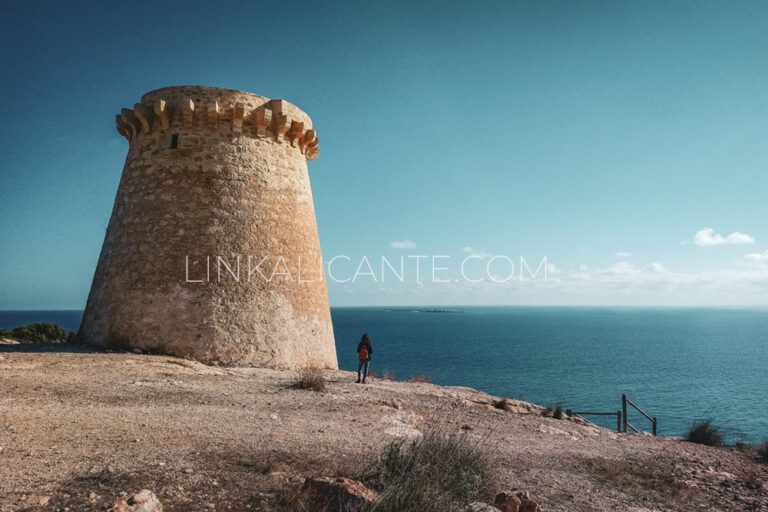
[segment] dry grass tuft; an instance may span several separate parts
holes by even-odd
[[[759,457],[762,462],[768,463],[768,440],[765,440],[760,446],[757,450],[757,453]]]
[[[380,373],[372,371],[369,371],[368,376],[377,379],[388,381],[394,381],[396,380],[394,374],[386,372],[382,372]]]
[[[415,383],[433,383],[432,379],[428,376],[421,375],[423,376],[417,376],[410,379],[406,382]]]
[[[513,405],[511,401],[507,398],[502,398],[497,400],[493,400],[492,404],[494,408],[507,411],[510,410]]]
[[[550,407],[546,407],[541,413],[542,416],[547,417],[551,417],[560,420],[564,419],[563,407],[562,409],[562,404],[558,402],[555,408]]]
[[[462,433],[446,435],[437,431],[426,432],[419,440],[408,444],[394,443],[388,446],[373,466],[367,469],[360,479],[368,486],[380,492],[380,498],[370,510],[378,512],[439,512],[461,510],[469,503],[484,498],[490,499],[493,483],[490,470],[490,449]]]
[[[322,392],[326,390],[326,382],[321,368],[314,366],[308,366],[298,371],[300,372],[295,387],[299,389],[306,389],[318,392]]]
[[[702,422],[696,423],[689,429],[685,436],[686,441],[709,446],[723,446],[723,439],[717,427],[713,426],[711,420],[707,420]]]

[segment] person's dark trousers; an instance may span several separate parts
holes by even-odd
[[[361,380],[361,370],[362,372],[362,382],[365,383],[367,376],[370,359],[364,359],[360,360],[359,359],[358,374],[357,381],[360,382]]]

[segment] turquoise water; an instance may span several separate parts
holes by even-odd
[[[374,349],[372,370],[392,372],[400,381],[418,375],[429,375],[437,384],[470,386],[497,395],[523,399],[552,407],[558,402],[573,410],[618,411],[622,392],[659,421],[659,434],[680,436],[694,420],[710,418],[721,427],[729,441],[759,442],[768,437],[768,309],[488,307],[453,307],[458,312],[414,312],[404,308],[332,308],[332,313],[340,367],[356,371],[356,346],[362,332],[371,333]],[[29,322],[54,321],[69,330],[77,329],[83,311],[5,312],[0,312],[0,327],[9,328]],[[630,413],[630,422],[650,430],[650,424],[639,415]],[[605,426],[615,428],[615,420],[595,421]]]
[[[768,437],[768,309],[488,307],[457,307],[460,313],[433,313],[377,308],[334,308],[332,312],[340,367],[356,370],[355,348],[362,331],[371,334],[374,348],[373,371],[392,371],[399,380],[426,374],[437,384],[470,386],[496,395],[523,399],[550,407],[559,402],[576,411],[618,411],[623,393],[659,421],[659,434],[680,436],[694,420],[711,418],[721,427],[729,441],[759,442]],[[636,427],[650,429],[650,422],[630,410],[629,419]],[[616,418],[593,421],[615,429]]]

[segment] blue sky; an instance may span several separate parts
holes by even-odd
[[[453,270],[467,255],[523,257],[533,265],[547,257],[549,280],[470,283],[380,282],[364,276],[351,283],[329,283],[331,304],[625,304],[629,305],[768,304],[768,5],[764,2],[164,2],[29,2],[0,6],[3,74],[0,137],[0,309],[84,308],[128,145],[114,128],[114,114],[138,101],[143,92],[168,85],[197,84],[245,90],[295,103],[311,115],[320,139],[320,157],[309,165],[324,258],[347,254],[355,267],[364,255],[374,261],[408,255],[447,255]]]

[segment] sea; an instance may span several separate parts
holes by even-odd
[[[398,381],[425,375],[437,384],[473,387],[497,396],[519,399],[554,408],[557,403],[576,412],[617,412],[622,407],[622,393],[657,421],[659,435],[682,436],[694,422],[711,419],[729,443],[742,442],[759,443],[768,438],[768,308],[640,308],[618,307],[341,307],[331,308],[340,368],[357,371],[356,347],[362,333],[370,333],[373,347],[371,370],[393,375]],[[83,311],[0,311],[0,329],[41,321],[55,322],[68,330],[77,330]],[[642,431],[651,431],[651,423],[630,406],[628,421]],[[591,421],[607,428],[616,429],[616,416],[586,416]]]

